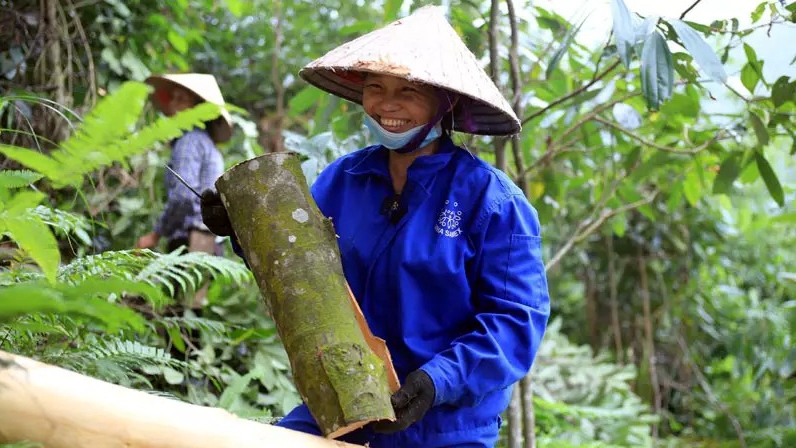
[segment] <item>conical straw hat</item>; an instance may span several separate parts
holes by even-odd
[[[231,138],[232,132],[232,122],[231,117],[225,106],[225,102],[220,89],[214,76],[209,74],[191,73],[186,74],[168,74],[152,76],[146,79],[146,82],[152,85],[157,89],[171,89],[174,85],[178,85],[191,91],[205,101],[211,103],[221,106],[221,117],[212,121],[208,127],[208,132],[216,143],[226,142]],[[163,106],[156,95],[153,95],[152,100],[156,108],[163,110]]]
[[[350,72],[367,72],[390,75],[443,88],[462,95],[454,110],[454,129],[461,132],[484,135],[511,135],[520,132],[521,124],[507,101],[445,18],[439,6],[426,6],[407,17],[399,20],[338,47],[305,66],[299,74],[307,82],[323,90],[361,105],[363,84]]]

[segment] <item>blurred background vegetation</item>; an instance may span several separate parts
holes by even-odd
[[[652,6],[642,1],[572,2],[470,0],[442,2],[451,22],[523,119],[523,132],[511,140],[455,135],[456,142],[508,173],[526,193],[541,217],[552,302],[551,325],[532,372],[518,387],[506,416],[501,447],[590,447],[785,447],[796,446],[796,208],[796,49],[796,3],[704,0]],[[164,202],[163,179],[169,139],[218,112],[211,108],[161,121],[146,102],[147,88],[139,82],[152,72],[209,72],[217,76],[227,101],[234,106],[235,136],[223,149],[227,166],[265,152],[288,150],[300,153],[309,183],[334,158],[368,144],[360,110],[301,82],[296,73],[306,63],[339,44],[433,1],[259,0],[0,0],[0,349],[29,356],[119,384],[229,410],[241,416],[271,422],[299,403],[285,354],[248,271],[228,250],[225,258],[131,250],[137,236],[149,231]],[[205,274],[213,277],[208,308],[201,317],[171,308],[171,284],[196,285]],[[594,17],[605,17],[604,29],[592,27]]]

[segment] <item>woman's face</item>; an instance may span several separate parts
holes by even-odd
[[[402,78],[387,75],[367,74],[364,81],[363,98],[362,104],[365,112],[379,123],[387,131],[399,133],[427,123],[432,120],[438,109],[438,102],[433,87],[423,84],[411,82]]]

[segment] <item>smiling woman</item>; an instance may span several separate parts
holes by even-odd
[[[511,135],[520,131],[520,123],[510,106],[444,17],[439,7],[426,7],[405,18],[341,46],[306,66],[299,76],[326,91],[362,105],[368,126],[378,143],[337,159],[321,173],[310,191],[320,211],[334,223],[345,277],[374,336],[385,340],[402,386],[391,397],[396,421],[380,421],[343,436],[346,441],[380,447],[493,447],[498,438],[501,413],[507,408],[513,384],[528,373],[543,336],[549,314],[549,300],[537,213],[520,190],[506,175],[452,142],[452,131],[491,135]],[[323,417],[309,400],[292,411],[278,424],[299,431],[320,435]],[[223,204],[205,202],[202,215],[217,216],[224,211]],[[230,229],[208,225],[217,234],[231,234]]]

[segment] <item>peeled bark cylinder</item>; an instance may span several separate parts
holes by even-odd
[[[25,357],[0,351],[0,444],[28,441],[47,448],[272,448],[294,447],[315,448],[353,448],[360,447],[287,429],[240,418],[222,409],[196,405],[116,385]]]
[[[335,438],[376,420],[395,420],[390,400],[390,390],[398,386],[388,356],[386,361],[373,352],[380,340],[374,341],[352,301],[343,272],[335,233],[331,222],[320,213],[310,193],[297,156],[291,153],[273,153],[247,160],[232,167],[217,180],[216,187],[228,212],[233,229],[277,328],[289,358],[296,387],[325,436]]]

